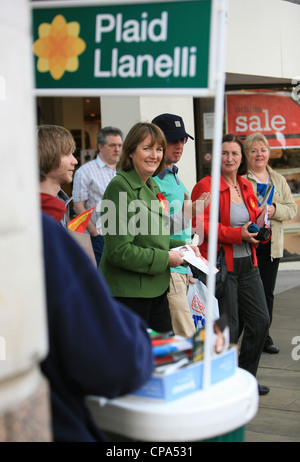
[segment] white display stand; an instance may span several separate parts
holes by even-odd
[[[93,396],[87,397],[87,405],[90,410],[96,424],[104,431],[127,438],[133,441],[176,442],[199,441],[227,434],[243,426],[255,416],[258,408],[258,385],[256,380],[250,373],[238,367],[236,372],[233,376],[206,389],[192,393],[180,399],[170,402],[128,395],[117,399],[109,400],[101,397]]]

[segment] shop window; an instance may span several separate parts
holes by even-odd
[[[271,149],[269,165],[285,177],[289,185],[298,208],[297,214],[294,219],[284,223],[284,259],[300,259],[300,99],[292,88],[288,90],[281,88],[273,89],[253,89],[226,92],[224,108],[224,133],[234,133],[244,139],[251,133],[260,132],[267,138]],[[209,174],[211,170],[212,148],[213,137],[212,132],[214,120],[214,98],[195,99],[194,105],[195,119],[196,149],[197,181]]]
[[[197,177],[197,181],[210,174],[211,170],[212,153],[213,143],[214,110],[214,98],[198,98],[194,100],[194,108],[195,130],[195,138]]]

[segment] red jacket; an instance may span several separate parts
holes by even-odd
[[[230,187],[221,175],[220,186],[220,202],[219,206],[220,210],[219,214],[220,218],[220,222],[218,224],[218,243],[223,245],[225,252],[225,257],[228,271],[234,271],[233,256],[233,244],[242,244],[242,227],[234,228],[230,226]],[[255,222],[261,211],[258,207],[258,203],[251,184],[248,180],[238,175],[238,180],[246,206],[250,216],[250,220]],[[209,223],[210,209],[210,204],[204,211],[204,238],[203,243],[198,246],[202,255],[207,259],[208,249]],[[207,176],[197,183],[193,189],[191,196],[192,201],[198,199],[203,192],[211,192],[211,177]],[[254,266],[257,266],[256,248],[255,244],[251,244],[252,253]],[[194,220],[193,226],[195,226],[195,218]]]

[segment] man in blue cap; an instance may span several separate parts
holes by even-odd
[[[189,138],[193,140],[194,138],[185,131],[185,127],[181,117],[173,114],[165,113],[154,118],[152,122],[161,128],[165,135],[167,142],[167,146],[165,158],[166,167],[162,173],[154,178],[158,185],[161,193],[163,194],[171,206],[169,206],[170,214],[182,211],[185,195],[189,193],[186,188],[178,176],[178,168],[175,164],[181,159],[184,145]],[[195,332],[195,328],[187,298],[187,294],[189,282],[188,271],[188,265],[171,268],[170,287],[168,294],[169,305],[174,333],[186,337],[191,337]],[[189,245],[191,242],[191,223],[189,226],[176,233],[171,235],[172,239],[185,240]]]

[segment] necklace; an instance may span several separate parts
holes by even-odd
[[[239,189],[237,185],[231,184],[227,182],[231,188],[232,187],[233,187],[240,198],[241,198],[241,195]]]
[[[258,182],[264,183],[268,183],[269,179],[269,175],[268,171],[257,174],[254,174],[253,171],[250,170],[250,172],[254,177],[255,178],[258,180],[260,181]]]
[[[239,198],[242,198],[242,195],[241,195],[238,182],[237,183],[237,184],[230,183],[223,175],[224,180],[226,181],[229,186],[229,187],[233,187],[235,190]]]

